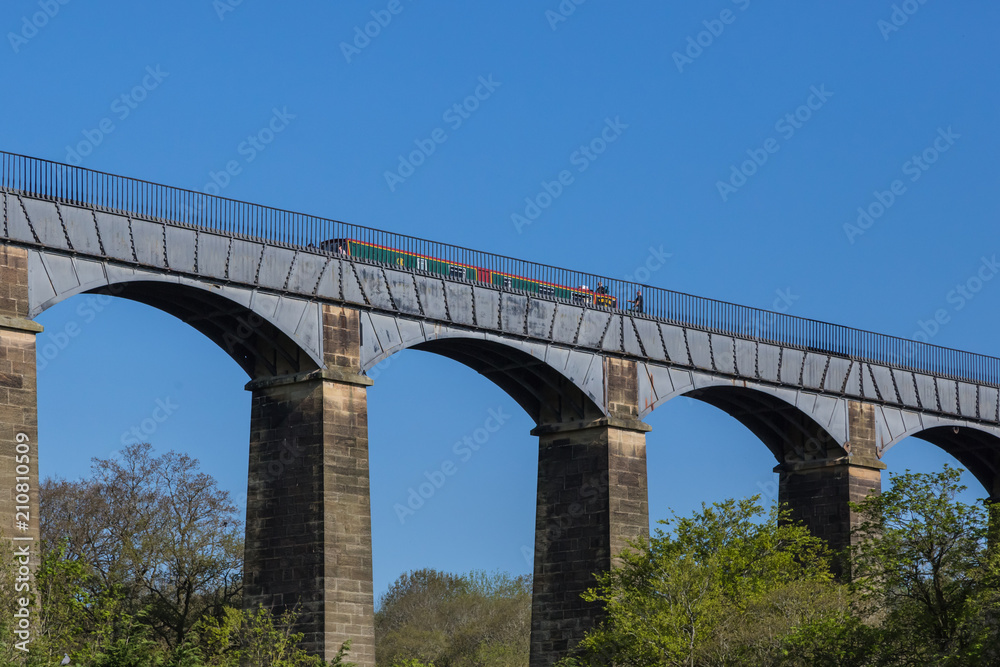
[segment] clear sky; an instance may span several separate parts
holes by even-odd
[[[600,0],[434,3],[425,0],[271,3],[234,0],[97,4],[74,0],[7,0],[0,9],[3,103],[0,107],[0,149],[232,197],[744,304],[906,337],[920,333],[936,344],[996,355],[1000,280],[975,281],[995,274],[1000,185],[996,31],[1000,6],[988,0],[844,0],[834,3],[767,3],[756,0],[614,3]],[[403,571],[423,567],[528,572],[533,535],[536,449],[529,418],[494,385],[454,361],[406,351],[381,368],[369,393],[375,594]],[[90,457],[112,455],[137,427],[157,449],[189,451],[242,502],[245,498],[249,405],[245,375],[227,355],[182,323],[145,306],[79,296],[42,313],[40,344],[55,352],[39,362],[41,473],[72,478],[87,472]],[[648,442],[651,519],[731,496],[774,493],[773,456],[733,418],[690,399],[677,399],[651,414]],[[886,454],[889,470],[935,470],[949,457],[912,438]],[[448,459],[459,469],[416,514],[401,522],[393,508]],[[503,412],[505,424],[468,461],[454,455],[453,444],[484,425],[492,410]],[[566,169],[573,180],[528,225],[514,221]],[[599,153],[582,151],[603,133],[612,138]]]

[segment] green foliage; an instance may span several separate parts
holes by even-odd
[[[91,477],[74,482],[46,479],[40,488],[42,545],[47,553],[57,553],[62,575],[73,580],[72,591],[45,604],[54,634],[71,629],[80,642],[108,645],[118,640],[115,618],[141,619],[157,639],[174,648],[184,645],[187,634],[201,618],[219,614],[224,606],[239,603],[242,580],[243,536],[235,505],[210,476],[199,471],[197,460],[171,451],[156,457],[147,443],[126,447],[119,458],[93,460]],[[92,640],[86,637],[88,626],[97,634]],[[50,598],[60,588],[50,586]],[[65,639],[52,645],[61,650]],[[74,631],[68,624],[72,621],[78,626]],[[83,608],[73,608],[75,600]]]
[[[634,550],[622,553],[620,566],[598,577],[599,585],[585,595],[586,600],[602,602],[608,615],[604,623],[589,633],[579,647],[579,656],[565,665],[681,665],[766,664],[779,653],[783,636],[796,625],[839,612],[845,604],[841,589],[832,582],[826,545],[802,527],[790,523],[776,511],[766,514],[755,498],[717,503],[689,517],[660,522],[672,527],[668,533],[660,529],[652,539],[633,544]]]
[[[996,551],[989,548],[990,514],[983,506],[960,503],[955,497],[966,488],[960,484],[961,471],[947,466],[936,474],[907,473],[892,476],[891,488],[854,506],[863,519],[856,530],[857,546],[850,552],[858,614],[878,631],[881,644],[894,646],[893,654],[880,664],[898,665],[961,665],[992,664],[1000,652],[997,620],[1000,616],[1000,560]]]
[[[322,659],[309,655],[299,647],[303,634],[292,632],[297,615],[293,612],[288,612],[277,618],[267,609],[259,607],[253,611],[243,611],[227,608],[219,618],[205,618],[194,630],[195,639],[192,647],[203,660],[197,664],[209,667],[235,667],[239,665],[252,665],[256,667],[317,667],[328,664],[338,667],[353,667],[353,663],[345,661],[350,649],[350,641],[344,644],[330,663],[324,663]]]
[[[420,570],[402,575],[382,598],[376,616],[376,650],[379,664],[415,666],[430,664],[440,667],[513,667],[527,664],[530,629],[531,587],[529,578],[477,572],[462,577],[430,570]]]
[[[832,580],[826,545],[777,511],[765,512],[756,498],[719,502],[688,517],[674,517],[650,539],[636,542],[584,597],[604,608],[607,614],[560,667],[717,666],[852,667],[991,666],[1000,664],[1000,508],[959,503],[960,471],[947,467],[940,473],[894,475],[890,489],[853,506],[861,519],[846,561],[853,579],[849,586]],[[74,483],[46,481],[42,486],[42,542],[33,589],[34,637],[27,657],[7,642],[0,644],[0,666],[49,667],[70,653],[73,665],[103,667],[350,667],[348,642],[328,664],[300,650],[294,612],[278,616],[263,608],[240,611],[241,531],[228,497],[189,458],[173,454],[153,458],[149,446],[136,446],[115,461],[94,461],[94,478]],[[424,569],[402,575],[382,598],[375,618],[378,664],[402,667],[524,667],[528,661],[531,600],[530,578],[475,572],[463,577]],[[0,537],[0,632],[12,637],[17,567],[10,542]]]

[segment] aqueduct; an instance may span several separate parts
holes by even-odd
[[[353,640],[352,660],[365,667],[374,665],[373,611],[366,388],[373,383],[365,373],[381,360],[404,349],[421,349],[457,360],[487,377],[514,398],[535,421],[539,448],[531,654],[532,667],[550,665],[593,624],[601,610],[579,598],[595,572],[606,570],[627,541],[648,532],[644,416],[678,395],[698,398],[732,415],[760,438],[776,458],[780,501],[835,548],[848,545],[854,517],[848,503],[880,489],[883,452],[907,436],[922,438],[948,451],[976,476],[992,500],[1000,498],[1000,360],[647,287],[645,314],[556,298],[536,285],[605,285],[623,301],[637,286],[622,282],[0,152],[0,205],[0,488],[7,489],[3,526],[22,544],[37,544],[38,521],[19,522],[20,505],[37,518],[37,466],[30,466],[27,498],[17,490],[21,452],[37,462],[36,315],[77,293],[106,293],[148,304],[184,320],[218,344],[246,371],[252,397],[245,568],[246,601],[281,608],[302,603],[301,629],[311,650],[330,658],[345,639]],[[327,248],[329,239],[352,239],[533,281],[534,290],[365,260]],[[286,462],[279,477],[267,473],[277,460]]]

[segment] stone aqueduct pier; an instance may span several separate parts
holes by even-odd
[[[848,502],[879,490],[882,453],[908,435],[925,439],[952,453],[983,484],[989,497],[1000,500],[1000,360],[646,287],[646,314],[565,301],[540,292],[435,272],[364,261],[324,249],[325,239],[356,239],[464,265],[560,285],[598,284],[597,277],[17,156],[0,153],[0,498],[15,498],[18,447],[30,450],[30,516],[37,517],[36,315],[80,293],[102,293],[143,302],[179,317],[217,343],[246,371],[252,396],[245,586],[247,603],[283,608],[301,604],[301,628],[311,649],[330,658],[343,640],[353,640],[352,660],[366,667],[374,664],[373,609],[366,389],[366,371],[391,354],[411,348],[443,355],[471,367],[508,392],[535,419],[539,453],[531,649],[531,666],[550,665],[592,625],[601,611],[579,597],[629,540],[648,532],[644,416],[675,396],[690,396],[717,406],[753,431],[776,457],[780,501],[835,548],[848,544],[853,521]],[[5,502],[1,513],[5,534],[38,539],[37,520],[16,529],[15,502]],[[635,285],[600,278],[622,302],[634,293]],[[267,472],[274,461],[283,461],[285,473],[274,478]]]

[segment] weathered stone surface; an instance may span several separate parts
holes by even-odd
[[[802,521],[814,535],[824,538],[835,551],[851,545],[851,530],[859,524],[859,516],[847,503],[860,501],[872,493],[881,493],[881,470],[887,467],[878,459],[874,405],[851,401],[848,406],[849,444],[850,456],[845,458],[780,464],[775,470],[779,473],[779,502],[788,506],[794,519]]]
[[[595,583],[592,573],[608,571],[629,541],[648,534],[648,499],[646,477],[645,433],[649,428],[633,418],[638,413],[636,368],[633,362],[608,358],[606,369],[609,401],[617,417],[588,424],[561,424],[540,426],[536,431],[540,439],[535,542],[530,666],[548,667],[564,656],[601,617],[600,605],[582,600],[580,594]]]
[[[0,525],[5,536],[15,540],[15,548],[28,547],[30,553],[28,565],[33,571],[39,562],[38,459],[36,347],[35,336],[42,328],[28,319],[28,256],[24,249],[0,245]],[[28,581],[31,591],[35,593],[34,582]]]
[[[326,306],[323,325],[328,370],[286,379],[272,378],[248,385],[253,392],[252,402],[246,538],[245,603],[249,609],[261,603],[279,612],[296,607],[300,613],[297,630],[304,633],[305,648],[330,660],[344,641],[352,640],[351,661],[362,667],[374,666],[374,601],[372,583],[371,535],[366,388],[371,382],[358,374],[360,325],[357,311]]]

